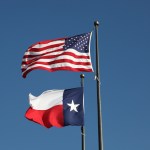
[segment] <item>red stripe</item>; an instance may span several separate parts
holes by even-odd
[[[62,45],[64,45],[64,43],[59,43],[61,44],[56,44],[48,46],[47,46],[40,48],[32,48],[28,49],[27,53],[28,52],[39,52],[44,50],[53,48],[58,47]]]
[[[60,52],[64,49],[60,48],[59,49],[48,52],[47,52],[40,54],[36,55],[32,55],[28,54],[29,55],[24,55],[23,58],[28,58],[41,57],[44,55],[53,53],[54,52],[59,52],[60,50]]]
[[[26,78],[27,74],[33,70],[42,69],[42,70],[46,70],[50,72],[58,71],[61,70],[65,70],[77,72],[83,72],[81,71],[86,72],[93,72],[93,70],[91,69],[79,68],[65,67],[49,68],[51,69],[48,68],[39,66],[40,67],[35,67],[26,71],[22,76],[25,78]]]
[[[62,63],[68,63],[78,65],[82,65],[87,66],[92,64],[89,62],[75,62],[69,59],[58,59],[60,60],[56,60],[49,62],[36,62],[36,61],[31,64],[30,63],[27,67],[33,66],[33,65],[37,64],[48,65],[48,66],[53,64]],[[22,69],[22,71],[25,71],[27,69]],[[23,62],[22,66],[24,64]]]
[[[47,128],[53,127],[51,126],[59,127],[59,128],[64,126],[64,120],[63,111],[63,107],[62,105],[58,105],[56,106],[55,106],[47,110],[37,110],[33,109],[30,107],[27,111],[25,115],[25,117],[31,121],[35,122],[41,125],[46,127]]]
[[[56,55],[45,56],[41,56],[40,58],[40,56],[37,58],[27,61],[22,62],[22,63],[27,64],[29,64],[37,60],[42,59],[49,59],[54,58],[65,55],[71,56],[78,59],[90,59],[90,57],[88,56],[82,56],[84,55],[79,56],[71,52],[64,52],[64,53]],[[25,58],[29,58],[31,57],[27,57]]]
[[[65,38],[56,38],[58,39],[51,40],[47,40],[41,41],[31,45],[29,48],[31,48],[36,45],[45,44],[49,44],[47,43],[53,42],[59,40],[65,40]]]

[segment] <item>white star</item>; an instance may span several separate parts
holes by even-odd
[[[72,103],[68,104],[70,103],[67,103],[68,106],[70,106],[70,111],[74,111],[73,110],[77,112],[78,112],[77,107],[81,104],[74,104],[74,101],[72,99]]]

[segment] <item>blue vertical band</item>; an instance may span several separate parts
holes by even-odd
[[[68,89],[64,90],[63,99],[63,104],[64,120],[64,126],[70,125],[75,126],[83,126],[84,124],[84,118],[83,101],[83,87],[78,87],[80,88],[76,88]],[[75,110],[71,110],[71,106],[68,105],[71,105],[73,103],[76,107],[76,112]]]

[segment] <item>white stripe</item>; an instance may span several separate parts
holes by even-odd
[[[78,56],[89,56],[89,53],[82,53],[77,51],[73,49],[66,49],[68,50],[57,52],[53,52],[49,54],[42,55],[42,56],[46,56],[57,55],[63,54],[65,52],[69,52],[73,53]],[[24,62],[34,59],[42,57],[40,56],[36,56],[32,58],[26,58],[22,59],[22,61],[26,61]]]
[[[63,101],[63,96],[64,90],[49,90],[44,92],[40,95],[41,96],[36,97],[31,94],[29,94],[29,103],[32,108],[36,110],[46,110],[58,105],[62,105],[63,104],[62,99]]]
[[[83,58],[81,59],[82,58],[78,59],[80,58],[75,58],[72,56],[65,55],[61,55],[61,56],[55,58],[47,59],[39,59],[36,61],[33,62],[40,62],[38,61],[43,62],[50,62],[55,60],[64,59],[69,59],[75,62],[90,62],[90,60],[88,59]]]
[[[91,64],[91,60],[89,59],[82,58],[82,59],[71,57],[73,56],[63,55],[55,58],[47,59],[39,59],[35,61],[34,61],[31,63],[29,65],[33,65],[31,64],[36,63],[38,64],[38,62],[51,62],[56,60],[67,59],[71,60],[75,62],[90,62]],[[28,68],[28,64],[24,64],[20,67],[23,68],[27,68],[27,66]]]
[[[44,67],[48,69],[51,69],[59,67],[69,67],[74,68],[87,69],[92,69],[93,70],[91,65],[86,65],[88,66],[82,65],[75,65],[70,63],[64,62],[66,63],[57,63],[50,65],[36,64],[29,67],[21,74],[23,74],[28,70],[30,69],[34,69],[34,67]]]
[[[45,53],[54,51],[58,49],[62,49],[64,45],[63,45],[56,47],[52,48],[48,48],[48,49],[37,52],[28,51],[24,53],[26,54],[23,55],[40,55]]]
[[[37,44],[32,47],[27,50],[29,50],[33,48],[42,48],[53,45],[57,44],[61,44],[62,42],[62,44],[66,41],[64,40],[55,40],[57,41],[53,41],[45,44]]]

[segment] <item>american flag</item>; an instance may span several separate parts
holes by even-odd
[[[86,33],[66,38],[62,38],[53,40],[48,40],[39,42],[30,46],[23,56],[21,68],[22,70],[22,76],[25,78],[29,72],[33,70],[38,69],[46,70],[51,72],[60,70],[64,70],[80,72],[92,72],[93,70],[90,57],[90,41],[92,32],[89,33]]]

